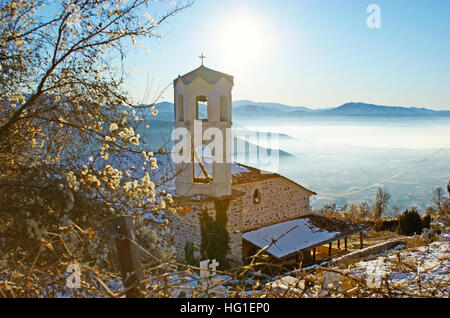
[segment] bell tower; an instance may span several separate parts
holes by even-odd
[[[214,197],[226,196],[231,194],[231,145],[232,141],[231,130],[232,123],[231,118],[231,108],[233,81],[232,76],[208,68],[203,65],[203,54],[201,54],[202,66],[174,80],[174,114],[175,128],[185,128],[190,134],[190,141],[189,153],[183,163],[176,163],[177,174],[175,183],[176,187],[176,195],[181,196],[208,195]]]

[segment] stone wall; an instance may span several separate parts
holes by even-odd
[[[309,199],[310,193],[294,183],[282,177],[276,177],[255,182],[233,185],[233,189],[246,193],[242,199],[242,225],[241,230],[243,232],[278,223],[283,221],[292,219],[310,213]],[[260,195],[259,203],[255,203],[254,196],[256,190],[258,190]]]
[[[201,216],[204,211],[215,220],[216,216],[216,210],[214,201],[205,201],[201,202],[189,201],[175,201],[176,206],[187,206],[191,211],[184,216],[170,216],[169,223],[172,235],[173,244],[176,250],[176,258],[181,261],[185,261],[185,247],[187,243],[192,243],[194,250],[194,257],[200,260],[201,256],[201,240],[202,240],[200,220]],[[230,199],[229,206],[227,212],[227,227],[229,239],[229,247],[230,249],[228,257],[231,262],[232,266],[242,265],[242,234],[240,230],[242,222],[242,201],[240,196]]]
[[[243,192],[243,196],[231,197],[227,213],[227,227],[229,239],[229,258],[233,266],[242,265],[242,233],[250,230],[296,218],[310,213],[309,199],[310,193],[294,183],[282,177],[275,177],[253,182],[233,185],[233,190]],[[186,243],[193,243],[194,257],[200,260],[201,246],[201,232],[200,219],[203,211],[207,211],[208,215],[215,220],[216,214],[214,201],[210,201],[176,200],[176,206],[188,206],[191,211],[180,217],[170,216],[170,226],[174,246],[177,251],[176,257],[181,261],[185,261],[185,249]],[[259,203],[255,203],[254,198],[255,190],[259,190]]]
[[[230,246],[229,258],[233,266],[238,266],[243,264],[242,259],[242,234],[241,230],[242,222],[242,199],[240,196],[239,198],[231,201],[229,207],[227,215],[228,219],[227,226],[229,238],[229,248]]]
[[[180,202],[175,202],[176,206],[186,206],[191,210],[184,215],[168,215],[169,222],[169,226],[172,236],[173,245],[176,251],[176,258],[181,261],[185,261],[185,251],[186,243],[192,243],[194,250],[194,257],[200,259],[201,235],[200,217],[202,216],[203,204],[195,204],[191,202],[187,203],[182,201]]]
[[[388,251],[401,244],[406,244],[407,239],[401,238],[396,238],[374,245],[365,248],[348,254],[342,256],[334,259],[327,263],[332,264],[346,262],[353,262],[363,257],[374,256],[384,252]]]

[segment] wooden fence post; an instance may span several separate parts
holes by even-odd
[[[133,221],[131,216],[120,216],[114,219],[113,223],[118,235],[116,242],[116,244],[121,270],[124,288],[127,289],[126,294],[126,298],[140,298],[144,297],[142,290],[143,289],[140,283],[143,279],[143,274],[140,260],[138,246],[132,241],[136,242],[136,235]]]

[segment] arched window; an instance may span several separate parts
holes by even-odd
[[[220,110],[220,121],[230,121],[230,109],[228,100],[227,96],[223,95],[221,97],[220,95],[220,100],[219,104]]]
[[[253,200],[254,204],[259,204],[261,201],[261,195],[258,189],[257,188],[254,192],[253,196]]]
[[[177,105],[176,110],[176,117],[177,121],[184,121],[184,99],[182,94],[178,95]]]
[[[207,108],[207,100],[206,96],[198,96],[196,99],[196,115],[195,119],[200,120],[206,120],[208,119]]]

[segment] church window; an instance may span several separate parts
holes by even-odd
[[[198,96],[196,99],[196,119],[199,120],[206,120],[208,119],[207,104],[207,98],[204,96]]]
[[[259,204],[261,200],[261,195],[258,189],[257,188],[254,192],[253,196],[253,200],[254,204]]]

